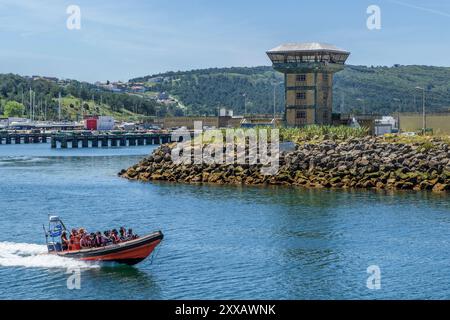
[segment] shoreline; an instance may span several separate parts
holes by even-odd
[[[272,176],[263,176],[260,171],[262,165],[236,164],[176,164],[172,161],[171,152],[177,144],[168,144],[160,146],[152,154],[130,168],[122,170],[119,174],[122,178],[146,182],[155,181],[164,181],[189,184],[238,185],[276,185],[297,186],[316,189],[367,189],[390,190],[427,190],[435,192],[450,192],[450,149],[446,140],[439,138],[429,138],[424,141],[409,142],[405,143],[400,140],[390,140],[383,137],[369,137],[351,138],[344,140],[324,140],[318,141],[308,140],[296,145],[296,151],[283,152],[280,158],[280,165],[278,173]]]

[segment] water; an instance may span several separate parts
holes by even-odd
[[[421,193],[354,192],[271,187],[200,186],[161,183],[147,184],[126,181],[117,177],[117,171],[134,163],[151,151],[151,147],[112,149],[51,150],[48,145],[2,145],[0,152],[0,298],[7,299],[356,299],[430,299],[448,299],[450,295],[450,222],[449,196]],[[68,225],[102,230],[122,225],[131,226],[140,234],[162,229],[166,236],[155,257],[133,267],[80,262],[63,258],[46,256],[42,226],[49,213],[59,214]],[[377,265],[381,270],[381,290],[368,290],[367,285],[367,267]],[[67,290],[68,268],[81,267],[81,290]]]

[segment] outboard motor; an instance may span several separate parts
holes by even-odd
[[[61,243],[57,242],[56,243],[52,242],[48,242],[47,245],[48,251],[49,253],[56,252],[60,252],[62,251],[62,247]]]

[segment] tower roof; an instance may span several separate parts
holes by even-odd
[[[268,51],[267,54],[274,53],[300,53],[321,52],[328,52],[346,54],[350,54],[350,52],[339,48],[333,45],[325,43],[312,42],[310,43],[291,43],[283,44]]]

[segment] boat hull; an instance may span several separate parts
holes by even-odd
[[[113,262],[130,265],[134,265],[146,259],[160,243],[163,239],[163,234],[159,231],[149,235],[133,240],[105,247],[80,250],[74,251],[58,252],[57,254],[63,257],[72,258],[83,261],[98,261]]]

